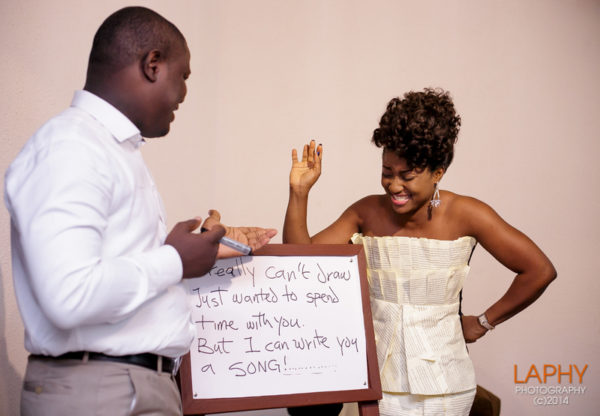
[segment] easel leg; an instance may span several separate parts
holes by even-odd
[[[360,416],[379,416],[378,403],[378,401],[365,401],[361,402],[358,402],[358,404],[359,412]]]

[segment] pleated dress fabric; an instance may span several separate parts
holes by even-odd
[[[468,415],[474,397],[476,385],[474,369],[466,348],[459,317],[460,293],[469,270],[469,261],[477,240],[467,236],[452,241],[421,238],[388,236],[384,237],[368,237],[356,233],[351,239],[354,244],[362,244],[365,250],[378,361],[384,396],[380,403],[381,415]]]

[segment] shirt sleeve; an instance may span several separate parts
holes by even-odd
[[[95,150],[93,145],[71,140],[63,140],[39,151],[7,181],[7,191],[12,218],[22,250],[23,259],[34,295],[47,316],[59,329],[71,329],[79,326],[118,322],[129,316],[142,304],[182,280],[182,263],[174,247],[164,245],[144,251],[130,252],[111,258],[104,257],[105,232],[112,209],[111,198],[115,184],[115,174],[110,172],[111,163],[106,154]]]

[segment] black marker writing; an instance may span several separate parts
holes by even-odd
[[[243,276],[249,276],[254,278],[255,272],[255,267],[247,267],[244,263],[239,257],[234,259],[235,264],[233,265],[224,267],[219,265],[219,263],[215,264],[208,273],[209,276],[225,277],[226,276],[234,277]]]
[[[202,315],[200,320],[195,321],[195,323],[200,325],[202,330],[211,328],[217,331],[226,331],[230,329],[236,331],[239,329],[235,325],[234,320],[220,320],[222,321],[206,320],[203,314]]]
[[[239,304],[246,303],[255,304],[259,304],[263,302],[272,303],[278,303],[278,297],[272,288],[268,288],[268,291],[266,291],[261,287],[260,291],[253,294],[245,294],[241,293],[233,294],[232,301]]]
[[[216,289],[211,291],[207,294],[201,294],[199,288],[194,288],[193,291],[197,293],[198,297],[198,302],[196,305],[197,308],[207,307],[208,308],[218,307],[223,305],[222,293],[227,291],[226,289],[222,289],[219,287]]]
[[[358,343],[357,338],[353,338],[345,337],[341,338],[336,336],[337,341],[340,348],[340,352],[343,357],[344,353],[344,349],[355,349],[357,353],[358,351]]]
[[[331,272],[325,272],[319,263],[316,263],[319,269],[319,273],[317,275],[317,280],[322,283],[326,283],[332,280],[342,280],[347,281],[351,279],[351,275],[349,270],[347,271],[340,271],[336,270]]]
[[[303,337],[293,339],[294,345],[296,349],[301,350],[315,350],[321,347],[329,349],[330,348],[327,344],[327,337],[319,335],[315,329],[315,335],[312,339]]]
[[[260,361],[246,363],[242,362],[235,362],[229,366],[229,370],[235,372],[235,376],[238,377],[260,373],[277,372],[281,372],[281,367],[279,363],[276,359],[271,359],[269,360],[258,360]]]
[[[286,318],[282,316],[278,317],[274,317],[274,320],[277,322],[278,326],[278,335],[281,335],[281,329],[284,328],[300,328],[301,326],[299,322],[298,318]]]
[[[294,291],[289,291],[288,288],[287,283],[285,286],[285,291],[282,295],[288,302],[293,301],[297,301],[298,297],[295,293]]]
[[[245,340],[248,340],[249,348],[249,349],[244,352],[248,353],[255,352],[260,352],[260,350],[255,350],[252,344],[252,337],[246,337]]]
[[[276,340],[278,341],[270,341],[265,344],[264,349],[269,352],[285,350],[290,350],[289,343],[286,341],[282,341]]]
[[[268,318],[266,318],[265,314],[261,312],[255,315],[250,316],[257,319],[247,321],[246,325],[247,329],[256,330],[257,330],[265,326],[270,326],[268,327],[273,328],[273,326],[271,322]]]
[[[223,338],[215,343],[209,345],[208,340],[205,338],[200,337],[198,340],[198,352],[204,354],[216,354],[214,353],[223,354],[228,354],[232,351],[227,350],[227,345],[235,342],[231,340],[226,340]]]
[[[329,303],[334,304],[339,303],[339,298],[332,288],[329,285],[328,288],[331,294],[322,292],[312,292],[306,293],[307,303],[312,304],[316,307],[319,305],[319,301],[325,304]]]

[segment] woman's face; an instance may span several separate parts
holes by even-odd
[[[410,169],[407,164],[406,160],[400,157],[394,151],[384,150],[382,158],[382,173],[381,182],[383,187],[390,199],[390,203],[394,211],[399,214],[414,214],[427,204],[430,201],[435,189],[435,184],[441,180],[444,172],[441,168],[433,172],[429,168],[421,169]]]

